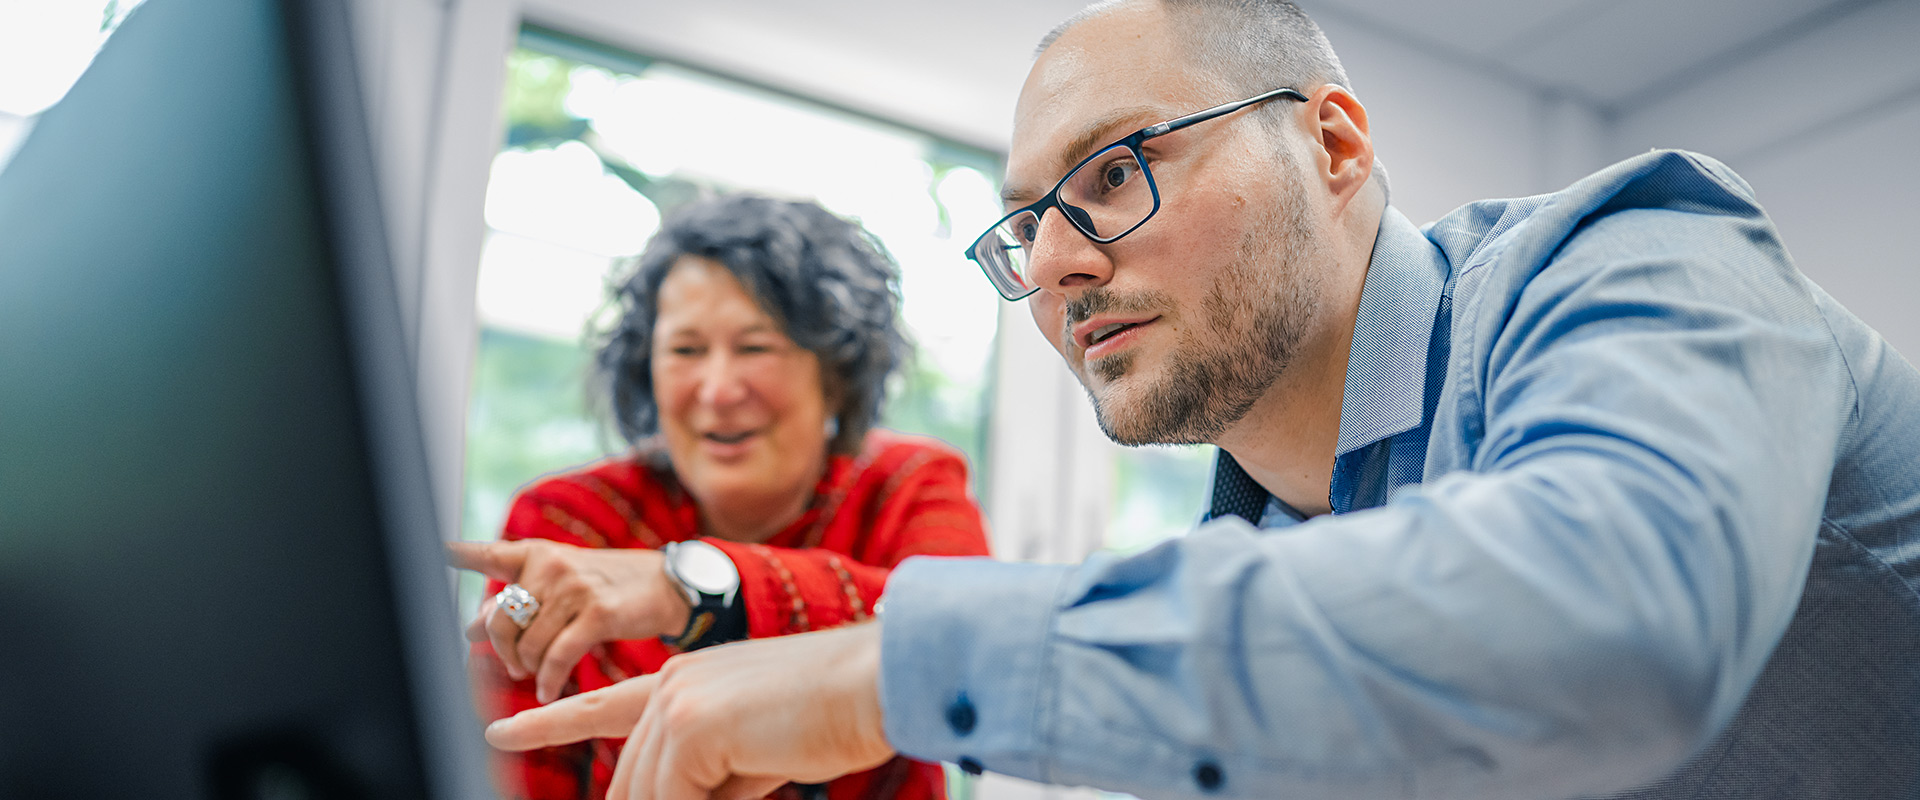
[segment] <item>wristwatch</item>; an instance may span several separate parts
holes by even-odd
[[[691,609],[686,629],[676,636],[662,636],[666,643],[682,651],[686,651],[745,638],[745,617],[743,605],[738,602],[740,583],[738,570],[730,558],[718,548],[707,542],[693,540],[667,543],[663,550],[665,573],[687,599]]]

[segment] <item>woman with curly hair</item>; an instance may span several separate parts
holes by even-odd
[[[885,382],[907,349],[897,324],[894,265],[860,229],[811,204],[736,195],[692,205],[667,220],[615,293],[621,315],[599,349],[597,377],[619,431],[633,446],[623,455],[533,483],[514,500],[500,543],[452,545],[455,565],[487,573],[493,593],[468,631],[474,644],[473,672],[484,715],[496,718],[655,670],[676,653],[733,640],[777,636],[867,620],[894,564],[912,555],[972,556],[988,552],[981,517],[968,493],[962,456],[939,442],[875,428]],[[603,797],[622,743],[614,739],[501,757],[500,786],[507,795],[542,798]],[[781,792],[793,797],[922,799],[945,797],[940,767],[897,758],[874,769],[817,786],[787,786]]]

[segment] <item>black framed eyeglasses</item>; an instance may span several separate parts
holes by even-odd
[[[1099,244],[1113,243],[1140,227],[1161,208],[1160,193],[1140,148],[1145,141],[1279,97],[1305,102],[1309,98],[1293,88],[1280,88],[1246,99],[1223,104],[1140,129],[1104,147],[1077,164],[1041,199],[1006,215],[971,244],[965,255],[977,263],[1001,296],[1010,301],[1024,298],[1038,290],[1029,273],[1031,248],[1037,238],[1042,217],[1048,208],[1056,208],[1082,235]]]

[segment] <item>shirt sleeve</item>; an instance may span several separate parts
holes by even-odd
[[[784,548],[714,539],[705,540],[726,552],[739,571],[749,638],[762,638],[836,627],[869,619],[896,563],[911,555],[975,556],[987,554],[986,536],[978,508],[967,498],[964,468],[957,456],[926,460],[901,479],[900,484],[868,524],[866,547],[857,548],[862,558],[821,548]]]
[[[1618,211],[1586,224],[1521,291],[1490,341],[1456,336],[1453,347],[1477,348],[1478,371],[1449,375],[1448,401],[1484,403],[1461,423],[1472,446],[1470,467],[1394,494],[1385,505],[1260,536],[1240,519],[1223,519],[1130,559],[1100,555],[1077,567],[912,560],[898,568],[887,601],[880,686],[889,740],[902,752],[1054,783],[1086,784],[1148,796],[1501,798],[1579,796],[1631,787],[1671,770],[1730,720],[1792,618],[1810,560],[1837,441],[1851,407],[1850,380],[1807,290],[1756,207]]]

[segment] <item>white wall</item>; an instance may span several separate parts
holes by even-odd
[[[1611,162],[1658,146],[1697,150],[1726,162],[1751,183],[1801,269],[1884,336],[1911,361],[1920,358],[1920,210],[1920,59],[1911,51],[1920,32],[1920,2],[1884,0],[1866,3],[1796,35],[1725,61],[1720,70],[1635,102],[1615,113],[1557,95],[1528,79],[1426,52],[1421,46],[1332,11],[1318,17],[1372,116],[1377,147],[1393,179],[1394,203],[1417,222],[1425,222],[1468,200],[1554,190]]]
[[[1523,196],[1560,188],[1606,163],[1602,121],[1596,110],[1494,71],[1434,54],[1361,20],[1329,12],[1316,17],[1339,55],[1355,91],[1369,111],[1376,150],[1391,178],[1393,204],[1417,224],[1432,220],[1467,202],[1487,198]]]
[[[1653,147],[1684,147],[1720,158],[1751,183],[1802,271],[1882,333],[1910,362],[1920,358],[1920,225],[1920,69],[1920,58],[1912,51],[1920,31],[1920,2],[1889,0],[1864,6],[1817,29],[1638,108],[1618,121],[1612,144],[1614,154],[1626,155]]]
[[[1900,101],[1848,119],[1833,131],[1811,135],[1782,148],[1742,159],[1736,168],[1754,187],[1800,269],[1879,332],[1911,362],[1920,363],[1920,223],[1920,92]]]

